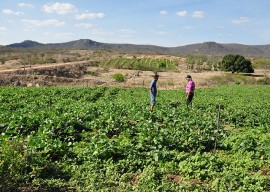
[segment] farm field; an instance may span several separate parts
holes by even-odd
[[[186,83],[185,75],[190,74],[197,83],[197,87],[206,87],[223,84],[247,84],[251,85],[260,84],[269,84],[269,58],[249,58],[254,66],[255,72],[250,74],[237,73],[233,74],[229,71],[224,71],[220,69],[219,64],[222,60],[222,56],[212,56],[187,54],[183,55],[147,54],[145,53],[130,54],[106,50],[52,50],[39,50],[33,49],[26,53],[21,50],[15,50],[3,49],[0,58],[0,85],[5,86],[37,87],[48,86],[100,86],[139,87],[144,87],[148,85],[154,73],[158,72],[160,76],[159,87],[163,89],[176,89],[183,88]],[[120,73],[123,77],[123,81],[117,81],[113,76]]]
[[[159,90],[157,98],[157,105],[153,113],[149,113],[149,90],[145,88],[85,87],[41,87],[37,88],[7,87],[0,87],[0,191],[138,191],[251,191],[270,191],[270,86],[224,85],[209,88],[197,89],[195,96],[192,110],[186,110],[184,90]]]

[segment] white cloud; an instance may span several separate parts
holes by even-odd
[[[94,25],[90,23],[81,23],[74,25],[77,27],[89,28],[92,28]]]
[[[75,13],[77,10],[75,6],[69,3],[61,3],[57,2],[51,5],[45,5],[43,6],[43,10],[48,13],[56,13],[62,15],[70,14],[71,13]]]
[[[241,17],[238,19],[237,19],[230,21],[234,24],[241,24],[249,22],[251,20],[247,17]]]
[[[192,15],[192,17],[197,18],[203,18],[204,16],[204,12],[202,11],[194,11]]]
[[[162,15],[163,16],[168,14],[168,12],[164,10],[162,10],[161,12],[160,10],[160,15]]]
[[[5,9],[1,12],[8,15],[22,15],[25,13],[21,12],[17,12],[10,9]]]
[[[17,3],[18,6],[23,7],[29,8],[33,8],[35,7],[31,4],[21,3]]]
[[[62,22],[58,20],[54,19],[50,19],[46,20],[22,20],[22,22],[26,25],[35,26],[40,27],[53,25],[51,26],[57,26],[57,27],[65,25],[65,22]]]
[[[101,18],[105,17],[105,14],[103,13],[82,13],[84,14],[80,14],[76,15],[76,19],[78,20],[87,19],[92,19]]]
[[[187,16],[187,11],[182,11],[175,13],[179,16],[183,17]]]

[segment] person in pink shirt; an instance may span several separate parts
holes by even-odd
[[[193,81],[191,76],[189,75],[187,75],[186,78],[188,82],[186,88],[186,104],[188,109],[190,104],[191,108],[192,106],[192,101],[195,91],[195,82]]]

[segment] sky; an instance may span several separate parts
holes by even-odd
[[[154,45],[168,47],[174,47],[198,43],[213,41],[219,43],[236,43],[248,45],[261,45],[270,44],[270,0],[55,0],[1,0],[0,5],[0,45],[5,45],[21,42],[25,40],[30,40],[42,43],[59,43],[82,39],[90,39],[94,41],[106,43],[124,43],[144,45]]]

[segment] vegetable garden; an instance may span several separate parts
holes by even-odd
[[[176,70],[177,68],[178,62],[176,59],[156,58],[146,58],[148,57],[142,58],[128,58],[118,57],[116,58],[105,60],[101,63],[101,66],[105,68],[111,68],[111,67],[119,69],[123,69],[142,70],[156,70],[163,71],[172,70]]]
[[[144,88],[136,88],[126,89],[110,87],[94,87],[90,88],[74,87],[52,87],[34,88],[0,87],[0,132],[0,191],[70,191],[225,191],[270,191],[270,86],[252,86],[230,85],[204,89],[197,89],[192,110],[186,110],[184,90],[162,90],[158,92],[157,105],[153,113],[149,113],[149,90]],[[218,112],[221,112],[218,120]]]

